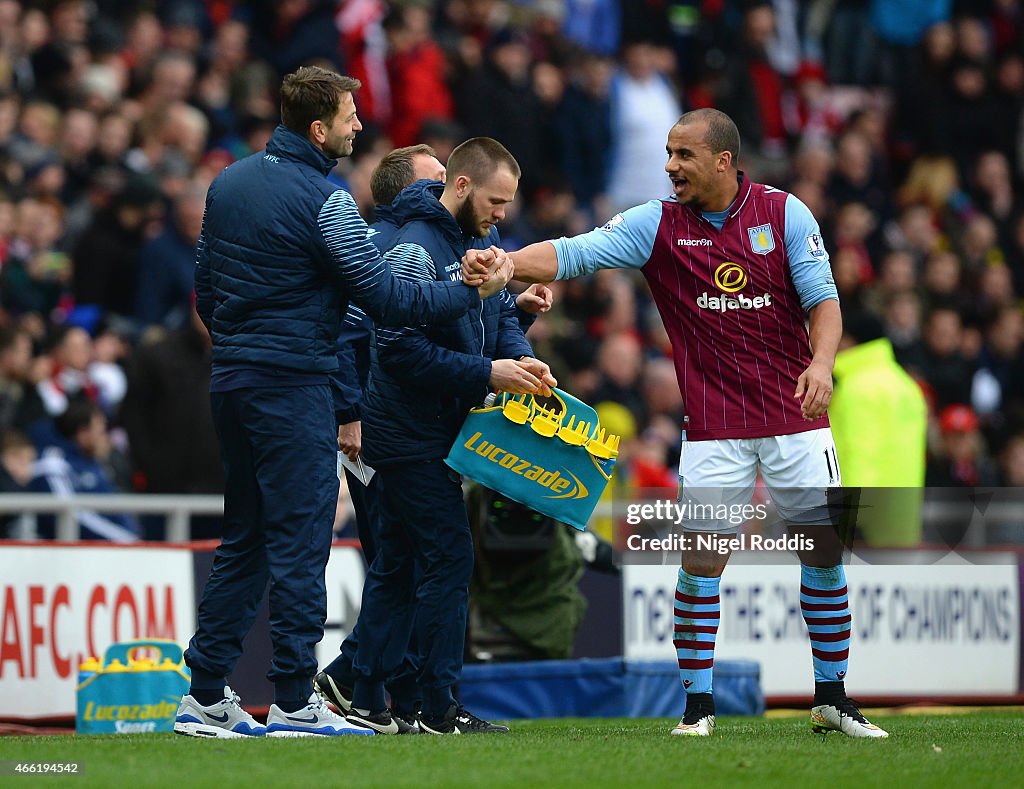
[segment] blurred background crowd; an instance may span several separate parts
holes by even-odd
[[[365,128],[331,177],[354,195],[368,222],[374,219],[368,178],[382,155],[395,147],[428,142],[442,159],[469,136],[492,135],[513,151],[524,173],[515,209],[500,229],[507,248],[591,229],[623,209],[668,194],[664,148],[667,131],[683,111],[713,105],[733,115],[742,136],[741,170],[803,199],[820,222],[848,325],[868,328],[848,343],[886,335],[927,402],[927,478],[930,485],[1024,486],[1024,3],[1020,0],[293,0],[124,0],[0,0],[0,491],[220,493],[221,470],[208,407],[209,342],[191,307],[192,269],[207,185],[224,166],[263,147],[278,120],[277,90],[282,75],[308,62],[323,64],[363,80],[356,102]],[[604,426],[623,437],[616,489],[674,487],[682,409],[664,328],[639,273],[611,271],[555,286],[555,308],[532,328],[530,338],[566,389],[599,408]],[[87,535],[124,540],[149,531],[131,516],[98,517]]]

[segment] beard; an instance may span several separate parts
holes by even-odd
[[[324,154],[330,158],[337,159],[346,158],[352,154],[354,140],[347,137],[339,137],[341,138],[328,139],[325,143],[322,149]]]
[[[454,217],[464,235],[471,236],[477,238],[484,238],[489,234],[489,230],[483,231],[480,226],[481,220],[473,213],[472,202],[474,193],[471,189],[464,202],[458,208],[455,213]]]

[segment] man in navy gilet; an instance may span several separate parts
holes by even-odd
[[[326,180],[338,157],[351,155],[353,139],[360,128],[353,96],[360,82],[317,67],[303,67],[285,77],[281,90],[281,120],[266,149],[226,168],[210,185],[196,260],[196,309],[212,337],[211,403],[225,470],[225,531],[199,605],[198,626],[184,657],[192,672],[190,691],[179,706],[174,731],[191,736],[221,737],[373,734],[336,716],[312,690],[316,645],[322,638],[326,612],[325,567],[329,555],[338,488],[336,422],[329,374],[337,367],[336,341],[347,302],[352,299],[380,324],[444,320],[463,314],[504,284],[480,293],[459,283],[409,283],[396,280],[372,243],[352,197]],[[273,657],[268,677],[276,689],[265,728],[245,712],[227,683],[268,582]],[[511,273],[506,261],[499,280]]]

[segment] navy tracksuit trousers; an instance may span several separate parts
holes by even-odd
[[[414,627],[419,661],[419,685],[423,695],[422,713],[429,717],[441,717],[453,702],[452,687],[461,676],[468,606],[468,590],[473,568],[473,544],[459,477],[439,459],[392,465],[379,468],[385,494],[377,554],[366,576],[359,620],[359,640],[353,666],[356,678],[353,707],[377,711],[384,708],[384,682],[402,663]]]
[[[269,607],[273,657],[268,679],[275,684],[277,700],[305,700],[312,692],[311,681],[317,670],[315,646],[322,639],[326,613],[325,567],[329,557],[338,492],[336,431],[331,390],[328,385],[253,388],[211,393],[211,404],[225,471],[225,509],[223,539],[215,554],[212,569],[199,606],[197,629],[184,656],[193,673],[193,688],[222,689],[242,652],[242,643],[253,622],[256,611],[269,579]]]
[[[358,536],[367,566],[371,566],[377,554],[383,512],[383,486],[381,474],[375,474],[365,487],[358,478],[346,469],[346,477],[355,513]],[[391,706],[394,711],[403,714],[414,714],[419,711],[422,700],[417,683],[417,674],[421,662],[418,658],[415,635],[410,638],[408,654],[394,674],[388,677],[385,686],[391,697]],[[341,644],[339,656],[324,670],[342,685],[352,687],[356,683],[353,665],[358,648],[361,626],[361,618]]]

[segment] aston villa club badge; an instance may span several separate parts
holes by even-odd
[[[770,223],[747,229],[748,235],[753,253],[766,255],[775,249],[775,242]]]

